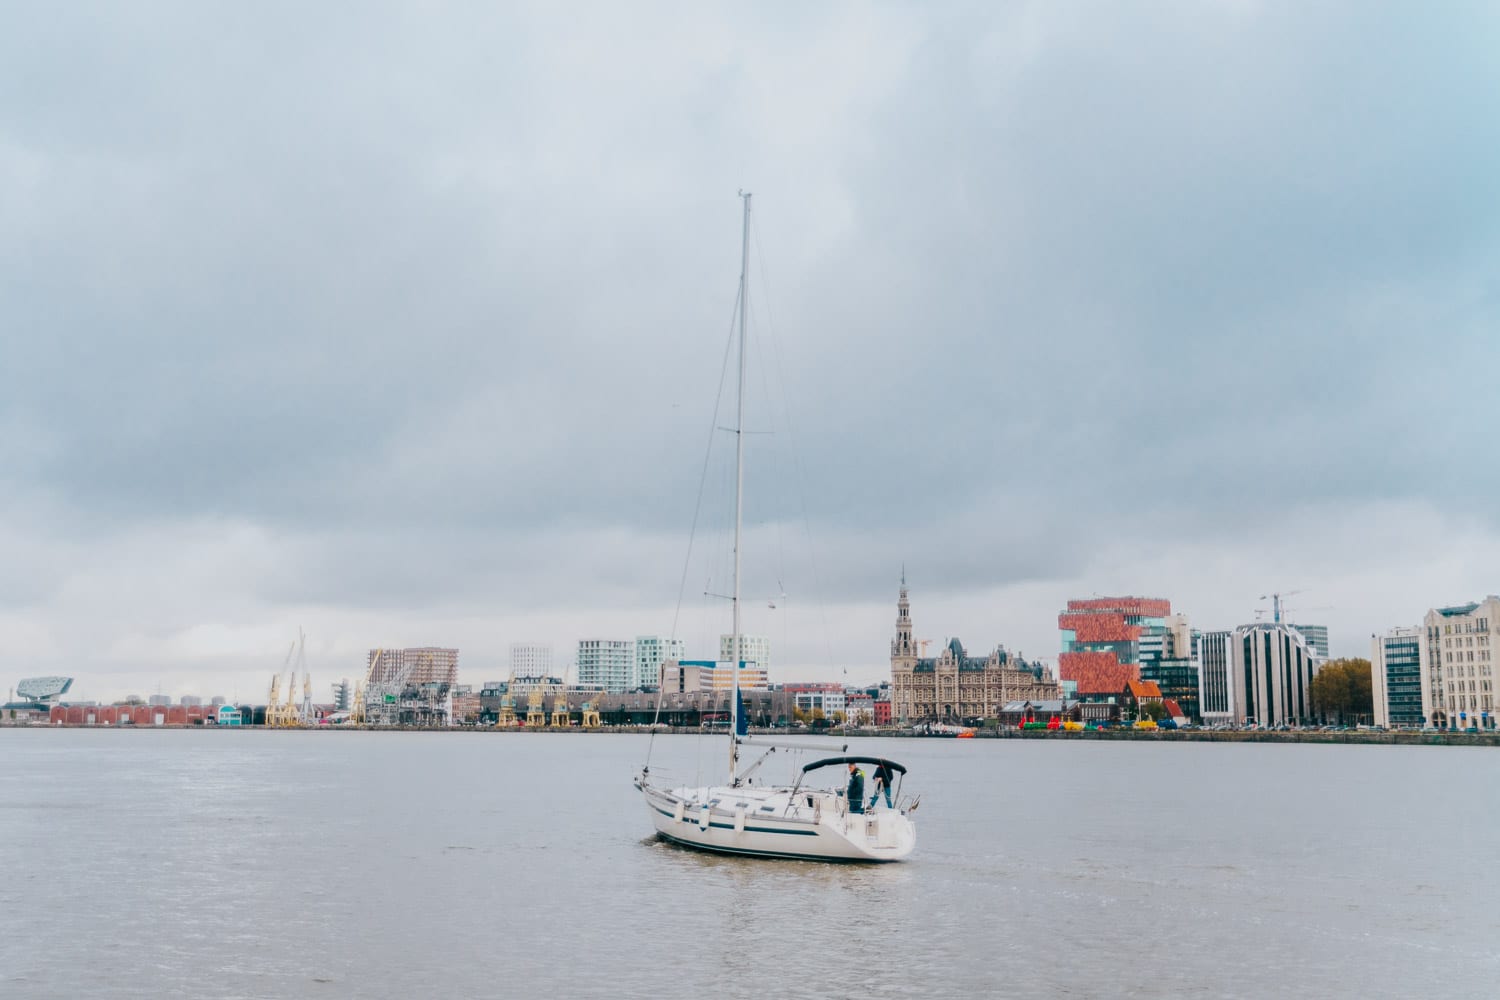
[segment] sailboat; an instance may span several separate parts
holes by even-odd
[[[742,655],[740,614],[741,544],[744,469],[744,410],[746,315],[751,194],[742,192],[743,222],[738,323],[738,387],[736,423],[736,472],[733,568],[733,635],[729,665],[733,678],[727,779],[720,785],[671,787],[654,783],[648,762],[634,778],[658,836],[675,844],[717,853],[752,857],[851,862],[894,862],[909,857],[916,844],[916,829],[912,816],[918,802],[900,795],[906,767],[888,758],[844,754],[845,749],[774,742],[763,744],[751,743],[740,688]],[[791,785],[760,784],[754,774],[771,755],[782,749],[840,750],[837,754],[812,761],[801,768]],[[870,779],[880,772],[887,780],[887,805],[871,798],[868,810],[862,794],[851,802],[843,785],[846,767],[851,773],[862,765],[870,766]],[[739,755],[743,746],[765,750],[758,760],[742,770]],[[816,776],[833,772],[838,784],[832,789],[813,784]],[[873,779],[864,786],[873,791]]]

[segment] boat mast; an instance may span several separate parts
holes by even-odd
[[[741,632],[740,609],[742,510],[743,494],[743,430],[746,336],[746,320],[748,289],[748,249],[751,193],[741,191],[743,203],[742,256],[739,295],[739,329],[737,411],[735,428],[736,440],[736,486],[732,614],[731,673],[732,677],[729,778],[730,786],[737,784],[738,738],[740,694]]]

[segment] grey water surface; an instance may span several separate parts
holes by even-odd
[[[866,867],[729,859],[698,854],[657,842],[630,778],[647,756],[648,736],[594,734],[13,730],[0,730],[0,997],[552,997],[1343,996],[1494,996],[1500,989],[1500,752],[1482,748],[1054,741],[864,740],[850,749],[888,754],[910,765],[906,792],[922,792],[917,853],[904,865]],[[654,772],[719,781],[726,752],[723,737],[658,736],[651,749]],[[787,775],[790,761],[768,762],[767,777]]]

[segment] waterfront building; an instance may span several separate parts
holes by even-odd
[[[1232,632],[1227,629],[1194,634],[1194,649],[1199,671],[1199,693],[1198,716],[1205,725],[1230,725],[1236,723],[1235,703],[1233,699],[1234,687],[1230,682]]]
[[[892,715],[902,723],[920,720],[958,722],[967,719],[996,717],[1003,706],[1012,701],[1040,701],[1060,698],[1060,687],[1044,664],[1028,662],[998,646],[986,657],[970,657],[957,637],[951,640],[937,657],[922,657],[913,634],[907,586],[903,575],[899,596],[895,638],[891,646],[891,681]]]
[[[874,699],[869,694],[860,692],[846,694],[844,713],[847,721],[850,725],[870,725],[874,723]]]
[[[1294,623],[1288,623],[1293,628],[1302,634],[1321,662],[1329,658],[1329,647],[1328,628],[1324,625],[1314,625]]]
[[[1127,682],[1140,679],[1139,644],[1143,629],[1163,626],[1171,611],[1170,601],[1162,599],[1128,596],[1070,600],[1057,619],[1063,646],[1058,664],[1060,680],[1077,682],[1077,696],[1084,700],[1107,700],[1119,695]]]
[[[611,693],[625,692],[635,687],[635,655],[633,640],[594,638],[579,640],[577,656],[577,677],[580,686],[598,688]]]
[[[709,661],[674,660],[663,664],[660,671],[658,686],[661,692],[681,693],[713,689],[711,674],[715,665]]]
[[[1423,716],[1427,723],[1440,728],[1495,730],[1494,687],[1497,679],[1496,650],[1500,648],[1500,596],[1490,595],[1480,602],[1429,610],[1424,618],[1420,660]]]
[[[635,672],[633,687],[640,688],[660,684],[663,665],[670,661],[677,661],[686,656],[685,643],[682,639],[658,636],[638,636],[634,642]]]
[[[1371,637],[1371,657],[1373,724],[1389,728],[1420,728],[1423,724],[1421,665],[1422,630],[1414,627],[1399,627]]]
[[[1195,653],[1194,635],[1185,616],[1179,613],[1168,616],[1161,625],[1143,626],[1138,642],[1138,656],[1140,680],[1153,682],[1159,687],[1163,698],[1173,700],[1189,718],[1199,718],[1199,698],[1200,668]]]
[[[1310,688],[1316,662],[1321,662],[1301,632],[1287,624],[1261,622],[1236,628],[1229,641],[1230,664],[1229,676],[1234,723],[1240,725],[1254,723],[1267,727],[1284,724],[1299,725],[1311,721]]]
[[[792,695],[795,708],[808,715],[821,711],[822,717],[832,720],[837,713],[846,712],[848,699],[845,689],[841,684],[822,682],[802,682],[782,685],[779,689]]]
[[[513,676],[542,677],[551,675],[553,668],[553,652],[551,644],[531,642],[518,642],[510,644],[510,669]]]
[[[740,660],[750,663],[757,664],[762,672],[769,676],[771,651],[770,638],[763,636],[740,634]],[[720,636],[719,662],[727,663],[734,659],[732,634],[725,634]]]

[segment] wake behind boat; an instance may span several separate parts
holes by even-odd
[[[653,785],[648,761],[635,778],[658,835],[677,844],[713,852],[754,857],[857,862],[890,862],[905,859],[915,847],[916,833],[912,816],[918,801],[901,798],[900,785],[907,768],[887,758],[837,755],[814,761],[802,767],[792,785],[758,784],[752,774],[772,755],[782,749],[814,749],[826,752],[833,747],[768,742],[761,758],[739,773],[740,746],[751,745],[740,690],[740,675],[743,667],[740,610],[741,548],[744,460],[745,321],[748,286],[750,194],[742,193],[744,215],[738,317],[738,387],[734,433],[736,437],[736,472],[733,565],[733,635],[729,665],[733,680],[728,776],[724,785],[670,787]],[[815,788],[808,779],[820,772],[846,767],[860,777],[843,788]],[[866,801],[862,764],[869,764],[883,780],[878,794]]]

